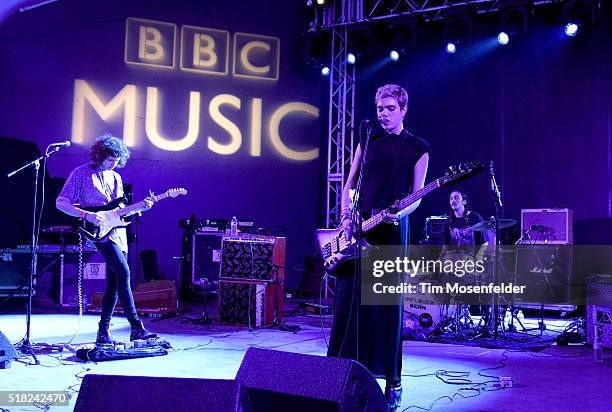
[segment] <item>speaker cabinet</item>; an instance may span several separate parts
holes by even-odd
[[[571,291],[573,250],[571,246],[565,245],[521,245],[516,248],[516,282],[513,278],[513,274],[506,273],[504,281],[526,286],[524,294],[514,294],[514,300],[520,304],[542,304],[542,300],[545,305],[569,305],[572,301]]]
[[[10,254],[3,254],[0,260],[0,297],[24,297],[28,296],[28,285],[29,273],[28,262],[23,262],[24,264],[20,265],[13,261],[13,256]],[[31,255],[27,255],[28,259]]]
[[[89,307],[94,305],[95,295],[105,292],[106,284],[107,265],[102,255],[97,251],[93,253],[83,253],[83,276],[81,285],[83,300],[83,307]],[[59,278],[59,302],[62,307],[69,308],[77,308],[79,296],[78,291],[78,279],[79,263],[78,254],[65,255],[64,262],[60,261]]]
[[[237,380],[246,388],[252,411],[332,412],[359,411],[389,411],[386,400],[378,384],[372,375],[364,366],[353,360],[334,358],[255,348],[249,348],[246,353],[236,376]]]
[[[208,233],[204,232],[202,233],[196,233],[192,234],[191,247],[192,245],[191,274],[191,281],[192,285],[201,285],[200,279],[207,278],[212,290],[217,290],[219,278],[221,262],[221,245],[223,237],[223,233],[215,232]]]
[[[601,311],[598,317],[600,320],[604,311],[610,319],[612,316],[612,276],[608,275],[591,275],[587,280],[587,311],[586,315],[587,325],[587,343],[593,344],[594,338],[594,330],[596,326],[594,320],[595,310]],[[612,323],[608,323],[601,326],[600,331],[602,334],[602,341],[603,347],[612,349]]]
[[[158,377],[109,375],[88,374],[84,376],[74,410],[78,412],[135,411],[158,412],[165,412],[169,410],[181,412],[201,411],[230,412],[249,412],[248,403],[245,398],[245,393],[239,382],[230,380]]]
[[[275,319],[280,322],[283,318],[283,288],[281,284],[258,282],[246,282],[221,280],[219,283],[219,319],[221,324],[228,325],[239,325],[255,327],[263,326],[272,324]]]

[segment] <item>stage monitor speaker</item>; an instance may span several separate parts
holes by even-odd
[[[569,305],[572,301],[571,291],[573,246],[563,245],[522,245],[517,247],[516,254],[516,281],[511,273],[504,274],[502,280],[506,283],[512,282],[516,284],[526,286],[525,293],[513,295],[516,303],[535,304],[556,305]]]
[[[323,412],[332,411],[388,411],[386,400],[378,384],[372,375],[364,366],[353,360],[334,358],[255,348],[248,348],[235,378],[246,388],[252,411],[261,411]]]
[[[594,325],[592,318],[595,307],[608,313],[612,313],[612,276],[603,274],[598,275],[591,275],[587,280],[587,311],[586,315],[587,327],[587,344],[593,344],[595,323]],[[602,327],[602,345],[606,348],[612,349],[612,324],[607,324]]]
[[[541,244],[573,244],[573,210],[564,208],[558,208],[554,209],[521,209],[521,233],[526,233],[529,229],[529,241]]]
[[[75,412],[138,411],[154,412],[179,411],[190,411],[249,412],[246,395],[239,382],[231,380],[183,378],[132,376],[88,374],[84,376],[74,410]]]
[[[17,358],[18,356],[13,346],[5,335],[0,331],[0,369],[7,369],[11,367],[12,360]]]

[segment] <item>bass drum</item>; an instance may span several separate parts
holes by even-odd
[[[405,339],[420,340],[424,340],[442,324],[453,317],[456,309],[458,305],[449,303],[448,296],[442,296],[431,294],[422,293],[420,294],[405,294],[404,299],[403,334]]]

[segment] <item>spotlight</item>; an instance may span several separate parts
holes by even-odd
[[[348,53],[346,57],[346,59],[347,63],[352,65],[355,64],[356,60],[356,56],[352,53]]]
[[[323,6],[325,4],[325,0],[317,0],[317,4],[321,6]]]
[[[456,51],[456,45],[454,43],[450,42],[448,44],[447,42],[446,49],[447,53],[452,54],[454,54]]]
[[[579,27],[577,24],[573,23],[567,23],[565,27],[565,34],[570,37],[574,37],[577,34]]]
[[[390,59],[394,61],[398,61],[400,56],[399,57],[399,53],[395,50],[391,50],[390,54],[389,55]]]
[[[321,75],[324,76],[328,76],[330,73],[330,68],[328,66],[324,66],[321,70]]]
[[[497,40],[500,45],[507,45],[509,41],[509,35],[505,32],[500,32],[497,37]]]

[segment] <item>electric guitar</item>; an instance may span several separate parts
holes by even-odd
[[[131,223],[125,220],[128,216],[148,210],[144,201],[139,202],[122,208],[120,205],[128,202],[125,196],[114,200],[108,204],[103,206],[86,207],[81,208],[89,212],[94,212],[103,217],[102,222],[98,225],[93,224],[82,218],[79,229],[88,240],[95,241],[100,241],[106,239],[111,231],[118,227],[124,227]],[[180,195],[186,195],[187,191],[183,188],[168,189],[165,193],[153,197],[153,202],[156,203],[161,200],[169,197],[174,198]]]
[[[429,183],[422,189],[400,200],[397,200],[393,205],[382,211],[377,213],[362,223],[363,233],[367,232],[373,229],[383,222],[383,219],[386,213],[400,213],[412,204],[440,187],[456,183],[472,176],[478,173],[483,169],[483,164],[471,162],[449,167],[449,171],[443,176]],[[349,238],[341,226],[335,229],[320,229],[316,231],[316,239],[320,253],[324,261],[324,266],[327,272],[331,274],[344,271],[338,269],[343,263],[356,257],[356,240],[353,236]]]

